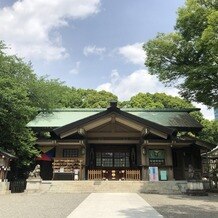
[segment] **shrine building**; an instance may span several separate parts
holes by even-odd
[[[189,113],[200,110],[195,108],[187,109],[137,109],[117,108],[117,102],[113,101],[107,109],[57,109],[50,113],[45,113],[41,112],[26,126],[33,130],[37,136],[36,144],[41,149],[41,156],[36,161],[41,165],[41,176],[43,180],[134,180],[155,181],[186,180],[188,176],[188,169],[191,164],[195,172],[201,177],[202,171],[201,152],[209,148],[203,143],[199,144],[195,138],[191,137],[183,137],[184,133],[191,132],[197,133],[202,130],[201,124],[194,119]]]

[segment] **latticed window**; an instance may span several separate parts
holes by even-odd
[[[102,167],[113,167],[113,153],[111,152],[103,152],[102,155]]]
[[[96,155],[96,166],[101,166],[101,152],[97,152]]]
[[[129,153],[121,152],[118,152],[114,153],[114,167],[129,167]]]
[[[63,157],[78,157],[79,153],[78,149],[63,149]]]
[[[129,167],[130,165],[129,156],[129,152],[96,152],[96,166],[99,167]]]

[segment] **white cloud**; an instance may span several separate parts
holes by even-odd
[[[126,61],[132,63],[136,65],[144,66],[144,62],[145,62],[146,55],[142,47],[143,45],[143,43],[135,43],[135,44],[123,46],[123,47],[118,48],[118,53],[122,55]]]
[[[111,82],[113,84],[114,84],[119,81],[120,77],[120,76],[117,70],[115,69],[113,69],[110,76]]]
[[[106,50],[106,48],[104,47],[98,47],[95,45],[91,45],[84,47],[83,52],[83,54],[86,56],[93,55],[97,55],[101,56]]]
[[[71,74],[75,75],[79,74],[80,62],[78,61],[77,60],[75,68],[72,69],[68,72]]]
[[[140,92],[147,93],[145,92],[154,93],[158,92],[161,93],[165,93],[169,95],[175,96],[179,96],[178,91],[178,89],[170,87],[166,87],[160,82],[159,81],[157,77],[153,75],[150,75],[147,70],[143,69],[132,72],[128,75],[124,77],[120,76],[117,70],[112,70],[110,77],[110,81],[106,83],[100,85],[95,89],[100,90],[105,90],[113,93],[118,96],[119,100],[128,100],[133,96],[139,93]],[[213,119],[213,111],[206,108],[206,106],[197,103],[197,107],[201,108],[201,111],[206,119]]]
[[[62,46],[60,34],[57,33],[57,29],[62,26],[68,26],[68,19],[82,19],[99,12],[100,0],[54,0],[50,1],[36,0],[22,0],[16,2],[11,6],[0,9],[0,14],[1,26],[0,31],[1,39],[5,41],[11,48],[9,52],[13,54],[15,53],[29,59],[34,58],[49,60],[55,60],[67,57],[67,50]]]
[[[201,113],[205,116],[204,117],[210,120],[213,120],[214,118],[214,109],[212,108],[210,109],[206,106],[202,104],[193,102],[193,105],[197,106],[196,107],[201,109]]]
[[[171,95],[176,96],[178,96],[178,90],[174,88],[164,87],[164,85],[158,81],[157,77],[152,75],[148,74],[147,70],[143,69],[134,72],[125,77],[121,77],[118,72],[117,70],[113,70],[110,77],[110,82],[105,83],[98,86],[96,90],[106,90],[112,92],[118,96],[120,100],[126,100],[130,99],[130,97],[140,92],[147,92],[151,93],[160,92],[164,92]]]

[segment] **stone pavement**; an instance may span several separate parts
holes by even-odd
[[[66,218],[103,218],[101,217],[108,218],[124,217],[129,218],[147,218],[145,217],[154,218],[158,218],[163,217],[152,207],[136,193],[92,193]]]

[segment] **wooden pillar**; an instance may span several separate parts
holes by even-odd
[[[148,159],[148,148],[144,145],[142,145],[140,150],[141,154],[141,158],[142,172],[142,180],[148,180],[148,164],[149,166]]]
[[[206,149],[206,153],[207,167],[207,171],[209,182],[209,187],[211,191],[212,188],[211,179],[210,172],[210,168],[208,155],[208,151]]]
[[[79,180],[82,180],[82,173],[83,175],[82,168],[83,170],[82,165],[82,161],[80,161],[79,166],[79,172],[80,172],[79,176]]]
[[[0,173],[0,182],[3,181],[3,170],[1,168]]]
[[[167,147],[166,152],[167,156],[166,158],[167,160],[166,165],[169,166],[168,169],[168,180],[174,180],[173,165],[172,151],[172,147],[168,146],[170,147]]]
[[[140,160],[142,160],[141,155],[142,151],[141,150],[141,145],[137,144],[139,145],[136,145],[136,153],[137,161],[136,162],[137,166],[141,166],[142,162],[141,164],[142,161]]]

